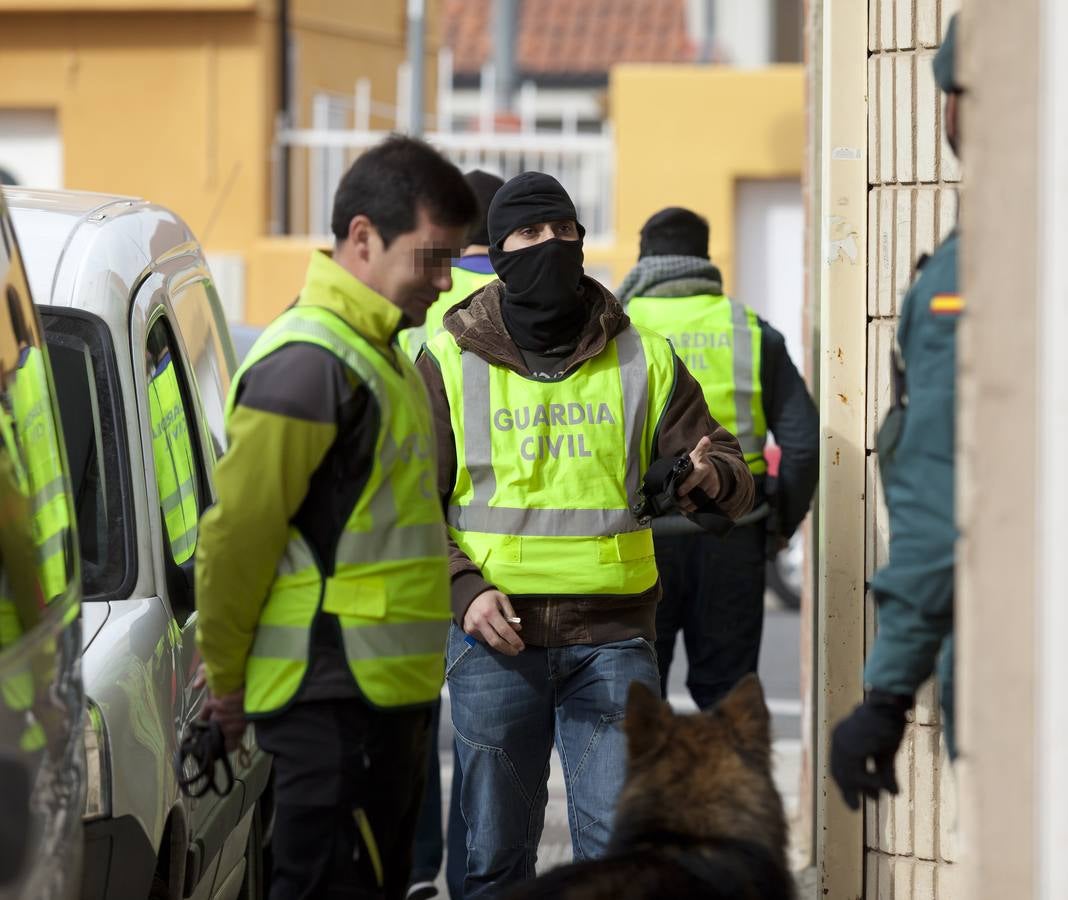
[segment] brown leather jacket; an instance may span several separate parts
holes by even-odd
[[[541,646],[596,644],[639,637],[655,639],[655,609],[660,593],[659,583],[640,595],[586,597],[553,595],[513,598],[516,614],[522,618],[524,643]],[[711,417],[699,384],[677,358],[676,386],[660,424],[656,456],[675,456],[691,451],[705,434],[713,441],[709,457],[719,473],[720,491],[716,499],[726,514],[736,519],[751,509],[755,487],[737,440]],[[529,377],[530,372],[505,327],[500,309],[501,282],[495,280],[446,313],[444,326],[463,350],[474,353],[491,364],[503,366]],[[629,319],[614,296],[596,281],[583,278],[591,313],[576,348],[561,370],[567,373],[602,352],[609,341],[629,325]],[[438,365],[425,351],[416,364],[428,387],[438,447],[438,486],[446,507],[454,485],[456,466],[455,444],[446,394]],[[453,616],[461,624],[469,604],[481,593],[492,588],[475,565],[454,542],[450,541],[450,566]]]

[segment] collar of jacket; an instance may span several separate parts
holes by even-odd
[[[305,285],[301,292],[298,305],[316,306],[331,311],[366,339],[384,348],[388,347],[402,323],[402,312],[398,307],[359,280],[325,253],[317,250],[313,252],[306,275]]]
[[[491,364],[504,366],[522,375],[531,375],[520,351],[507,331],[500,308],[503,285],[499,280],[491,282],[450,310],[444,317],[443,326],[452,334],[461,350],[472,352]],[[583,276],[582,282],[590,313],[574,351],[566,361],[561,372],[563,376],[587,360],[595,357],[603,351],[609,341],[629,326],[630,321],[619,302],[608,289],[588,276]]]

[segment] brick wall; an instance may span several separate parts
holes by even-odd
[[[918,255],[930,252],[955,224],[958,164],[942,135],[942,98],[933,79],[931,63],[949,17],[960,6],[960,0],[869,0],[868,121],[868,196],[867,379],[866,576],[887,561],[887,517],[879,483],[875,436],[890,403],[890,359],[899,309]],[[866,900],[951,900],[957,897],[953,826],[956,816],[952,776],[942,743],[937,692],[930,682],[921,689],[897,763],[900,795],[868,803],[865,810]],[[869,594],[865,618],[869,645],[875,626],[874,608]]]

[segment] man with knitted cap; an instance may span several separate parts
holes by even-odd
[[[664,338],[631,324],[613,294],[583,273],[583,230],[567,191],[551,176],[528,171],[499,189],[489,210],[490,259],[499,278],[446,313],[443,334],[429,342],[417,365],[428,386],[438,443],[439,488],[449,525],[453,623],[447,645],[446,666],[462,781],[461,808],[469,829],[465,898],[497,896],[506,885],[532,876],[543,820],[550,752],[555,741],[565,773],[573,851],[578,860],[604,853],[625,765],[625,740],[621,728],[629,683],[660,684],[652,642],[659,583],[648,522],[631,512],[644,473],[655,460],[688,456],[693,471],[678,484],[678,505],[687,513],[712,500],[731,519],[745,514],[753,501],[753,482],[736,440],[710,417],[700,388]]]
[[[954,563],[956,534],[954,513],[955,357],[957,323],[965,307],[958,285],[958,232],[955,228],[930,257],[921,257],[918,276],[903,299],[894,358],[894,404],[879,431],[877,449],[890,526],[889,561],[873,575],[870,587],[878,607],[878,627],[865,667],[865,700],[833,730],[830,769],[848,806],[857,810],[862,796],[877,798],[881,790],[898,793],[894,764],[917,689],[936,671],[939,683],[946,745],[952,759],[956,756],[953,691]],[[953,15],[934,63],[935,79],[946,95],[944,119],[947,139],[956,154],[960,155],[959,99],[963,91],[955,72],[957,15]]]
[[[725,536],[705,533],[674,518],[661,519],[654,528],[656,554],[665,592],[657,611],[657,650],[662,686],[665,691],[678,633],[683,632],[687,662],[687,686],[698,708],[710,709],[747,673],[757,671],[763,625],[766,561],[784,547],[808,511],[819,476],[819,415],[803,380],[789,356],[784,336],[743,303],[723,292],[721,272],[709,261],[709,223],[695,212],[673,206],[653,214],[641,229],[640,258],[618,292],[632,321],[667,336],[702,388],[711,413],[737,436],[756,484],[755,511]],[[771,478],[763,451],[770,431],[780,451],[778,471]]]

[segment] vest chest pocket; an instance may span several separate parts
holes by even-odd
[[[370,575],[369,577],[340,579],[332,578],[326,582],[322,607],[324,612],[355,618],[383,619],[387,612],[387,594],[385,578]]]

